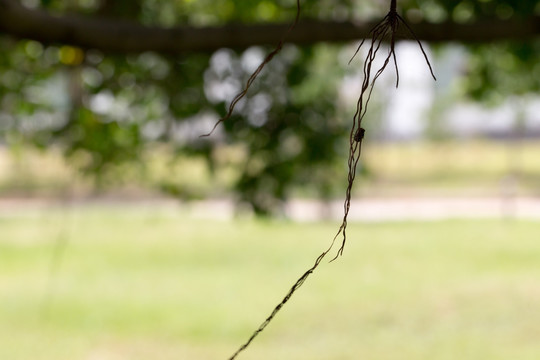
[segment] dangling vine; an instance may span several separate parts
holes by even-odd
[[[342,243],[333,260],[343,254],[346,241],[346,236],[347,220],[350,208],[351,196],[352,189],[356,175],[357,165],[360,158],[362,141],[366,132],[361,126],[366,113],[373,89],[376,81],[386,68],[392,58],[396,72],[396,89],[399,84],[399,73],[395,49],[396,35],[400,24],[403,24],[417,42],[420,48],[428,66],[432,77],[436,80],[432,67],[421,43],[412,30],[401,16],[397,12],[397,0],[391,0],[390,10],[386,16],[370,31],[371,37],[371,45],[364,60],[363,71],[363,81],[360,94],[357,103],[356,111],[353,117],[353,122],[350,133],[349,141],[350,145],[348,163],[348,182],[344,204],[344,216],[340,227],[332,243],[332,246],[337,238],[341,233],[342,237]],[[389,51],[381,67],[376,72],[372,79],[372,66],[384,40],[389,40]],[[361,48],[365,41],[365,38],[358,47],[355,53],[349,62],[350,64]]]
[[[361,125],[366,113],[375,83],[392,59],[396,72],[396,89],[399,84],[399,73],[397,60],[395,52],[395,45],[398,28],[402,24],[417,42],[429,68],[432,77],[436,80],[432,67],[421,43],[412,30],[405,21],[397,12],[397,0],[391,0],[389,13],[370,31],[371,39],[371,44],[367,52],[363,66],[363,81],[359,97],[357,102],[349,137],[348,176],[348,183],[345,194],[343,219],[339,228],[328,248],[317,257],[314,263],[293,285],[282,300],[278,303],[270,314],[248,339],[228,360],[233,360],[250,345],[253,340],[262,332],[294,294],[317,268],[325,257],[331,252],[338,238],[342,237],[341,244],[335,256],[331,261],[335,260],[343,254],[346,241],[347,221],[351,203],[351,194],[356,176],[357,168],[361,153],[361,148],[365,133]],[[298,23],[300,15],[300,0],[297,0],[296,17],[274,50],[266,56],[264,60],[249,78],[244,88],[232,101],[225,116],[217,121],[213,128],[209,133],[201,136],[209,136],[220,123],[230,118],[236,105],[247,93],[252,84],[263,69],[282,48],[287,36]],[[389,42],[389,50],[381,67],[374,72],[373,67],[377,54],[381,49],[383,42]],[[349,65],[359,52],[365,41],[364,38],[349,62]]]
[[[227,112],[224,117],[220,118],[214,125],[210,132],[200,136],[202,137],[206,137],[210,136],[219,124],[227,120],[231,117],[234,110],[237,104],[240,100],[246,96],[251,86],[260,73],[269,62],[281,51],[285,41],[289,33],[295,28],[298,23],[300,15],[301,9],[300,4],[300,0],[296,0],[296,12],[295,19],[282,37],[278,44],[273,51],[269,53],[255,71],[251,75],[248,79],[242,91],[235,96],[231,102],[228,108]]]

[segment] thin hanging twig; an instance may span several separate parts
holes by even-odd
[[[200,137],[207,137],[211,135],[217,127],[218,125],[227,120],[231,117],[234,110],[237,104],[241,99],[245,97],[251,86],[260,73],[269,62],[281,51],[285,41],[290,32],[295,28],[298,23],[300,16],[301,9],[300,4],[300,0],[296,0],[296,14],[295,19],[284,34],[278,44],[273,51],[268,54],[263,61],[258,67],[252,74],[247,81],[242,91],[236,95],[233,99],[230,104],[227,112],[225,116],[219,119],[214,125],[210,132],[206,134],[201,135]]]

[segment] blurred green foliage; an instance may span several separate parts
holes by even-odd
[[[210,171],[233,165],[243,169],[232,187],[240,200],[249,204],[257,214],[267,214],[276,211],[295,185],[312,189],[323,196],[329,196],[336,184],[344,184],[344,175],[335,170],[336,159],[345,158],[347,133],[352,109],[344,109],[338,105],[338,85],[347,70],[339,60],[340,46],[323,44],[305,47],[287,46],[266,68],[230,120],[221,125],[210,138],[201,138],[226,111],[227,105],[270,49],[255,46],[244,51],[221,49],[212,54],[189,54],[174,57],[155,53],[131,54],[110,54],[63,45],[49,45],[2,36],[0,59],[0,136],[8,144],[28,141],[42,147],[59,146],[78,168],[100,181],[109,170],[127,162],[143,163],[142,149],[156,143],[166,141],[174,145],[175,151],[206,159]],[[70,1],[42,0],[34,4],[56,13],[75,12],[135,20],[149,25],[170,26],[189,24],[200,26],[237,22],[291,21],[296,11],[296,0],[181,0],[139,0],[119,1],[76,0]],[[540,88],[539,42],[471,45],[467,85],[468,93],[479,99],[495,99],[509,92],[525,93]],[[398,2],[405,14],[437,22],[450,19],[460,23],[491,15],[504,18],[539,13],[539,1],[489,1],[410,0]],[[369,18],[384,16],[388,4],[383,2],[352,0],[302,0],[302,16],[326,19]],[[171,182],[161,188],[177,195],[187,192]],[[225,149],[239,146],[243,150],[231,157]]]
[[[467,71],[468,75],[465,82],[466,88],[473,99],[485,101],[491,104],[499,104],[507,95],[522,95],[540,90],[540,62],[538,61],[540,53],[540,41],[531,42],[513,43],[506,42],[496,45],[473,46]]]

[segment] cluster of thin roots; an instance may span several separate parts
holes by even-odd
[[[396,35],[400,24],[404,25],[407,30],[418,43],[433,77],[435,79],[431,65],[421,43],[413,32],[396,10],[396,0],[391,0],[390,12],[371,30],[371,44],[367,52],[363,66],[363,80],[360,94],[357,103],[349,138],[348,179],[344,204],[344,215],[340,226],[329,247],[319,255],[314,263],[294,284],[280,302],[258,328],[254,331],[250,337],[228,360],[233,360],[250,345],[253,340],[261,333],[293,295],[297,291],[331,251],[340,235],[342,239],[341,244],[335,256],[331,261],[333,261],[343,254],[347,237],[346,235],[347,223],[351,202],[351,194],[357,172],[357,167],[360,159],[362,143],[365,131],[361,125],[367,111],[375,83],[392,59],[396,72],[396,88],[399,84],[399,73],[395,50]],[[217,125],[230,117],[238,101],[244,97],[252,83],[265,66],[281,49],[286,36],[297,24],[300,12],[300,4],[297,0],[297,12],[295,20],[276,48],[268,55],[248,80],[244,90],[237,95],[231,103],[227,114],[217,122],[211,132],[205,136],[210,135]],[[389,50],[382,65],[375,71],[373,67],[377,55],[382,48],[382,44],[389,42]],[[363,40],[352,57],[350,63],[359,52],[365,40]]]
[[[436,80],[432,67],[421,43],[412,30],[400,15],[396,12],[396,0],[392,0],[390,11],[371,31],[371,44],[368,50],[364,61],[363,70],[363,80],[360,94],[357,103],[349,138],[348,178],[348,182],[344,204],[344,216],[340,227],[332,243],[332,246],[338,236],[342,234],[342,243],[333,260],[343,254],[346,240],[346,236],[347,220],[350,208],[352,190],[356,176],[357,166],[360,158],[362,141],[364,137],[365,130],[361,126],[363,120],[367,112],[368,106],[376,80],[380,77],[392,59],[396,72],[396,89],[399,84],[399,73],[395,49],[396,35],[400,24],[403,24],[417,42],[429,68],[432,77]],[[389,50],[383,63],[379,69],[373,75],[373,66],[378,52],[385,41],[389,41]],[[350,63],[359,52],[365,41],[365,38],[360,44],[349,62]]]

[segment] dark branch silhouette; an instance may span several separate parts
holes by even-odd
[[[242,25],[242,24],[203,27],[183,26],[168,28],[145,26],[139,23],[96,16],[85,16],[72,14],[54,15],[42,10],[25,8],[17,0],[0,0],[0,32],[12,36],[37,40],[46,43],[67,44],[84,48],[93,48],[108,52],[131,53],[150,51],[172,54],[191,52],[214,51],[222,47],[241,49],[256,45],[274,45],[280,34],[285,33],[291,24],[275,23]],[[533,15],[523,18],[513,18],[502,20],[497,18],[479,19],[471,23],[461,24],[450,21],[439,23],[420,22],[414,25],[414,30],[419,40],[434,42],[454,41],[463,42],[488,42],[513,39],[524,40],[538,37],[540,33],[540,16]],[[337,21],[323,21],[314,19],[298,21],[294,31],[287,36],[286,43],[301,44],[310,44],[320,42],[346,42],[371,37],[370,32],[377,22]]]

